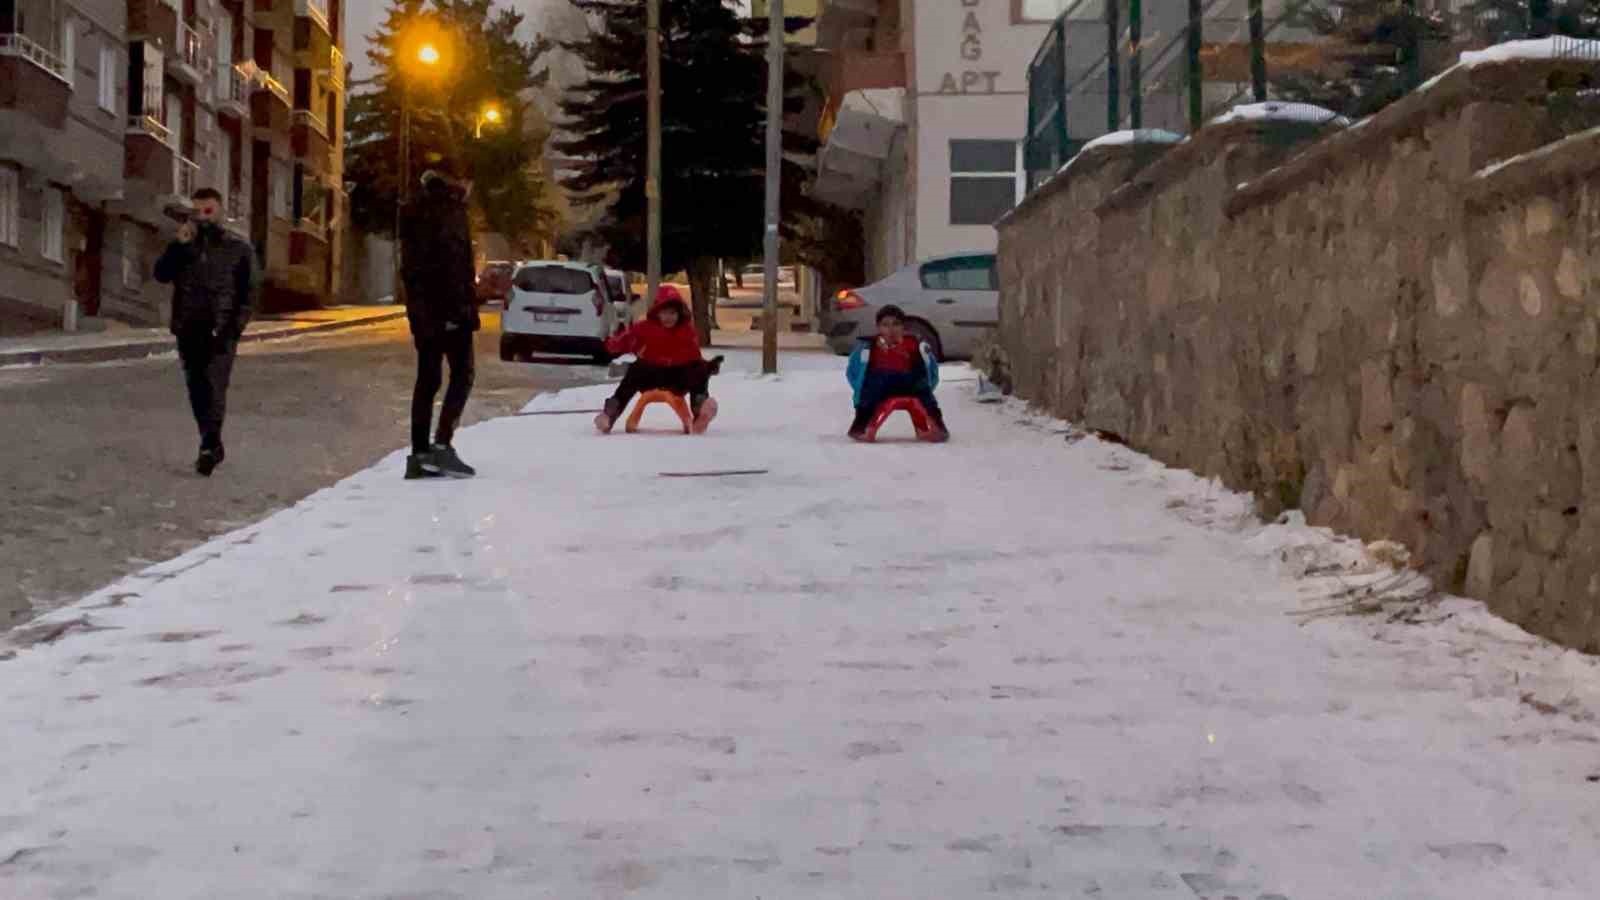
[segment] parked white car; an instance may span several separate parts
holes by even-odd
[[[605,272],[613,302],[617,308],[620,326],[624,328],[635,318],[634,307],[639,298],[631,292],[629,277],[625,272],[607,268]]]
[[[624,297],[613,296],[609,278],[600,266],[576,262],[539,261],[520,264],[512,279],[512,289],[502,320],[500,352],[502,360],[527,360],[534,352],[588,356],[603,365],[612,359],[603,342],[626,324],[627,318],[617,310]]]
[[[994,253],[970,253],[939,256],[910,265],[869,286],[841,292],[829,299],[824,321],[828,347],[840,355],[849,355],[858,339],[876,334],[876,311],[886,305],[898,305],[907,316],[907,331],[928,344],[939,359],[971,359],[982,337],[998,325],[998,287],[996,261]]]

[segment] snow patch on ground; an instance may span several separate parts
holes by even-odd
[[[913,443],[905,420],[891,420],[884,443],[857,446],[844,437],[850,395],[835,357],[786,355],[780,380],[757,376],[755,354],[733,354],[714,385],[723,413],[703,439],[671,434],[670,413],[645,423],[664,432],[596,437],[585,413],[504,418],[461,431],[456,445],[483,473],[472,482],[402,482],[403,451],[290,509],[132,577],[40,622],[57,628],[0,663],[0,797],[0,893],[9,896],[208,897],[910,897],[1033,896],[1317,898],[1429,897],[1588,900],[1600,875],[1600,822],[1595,815],[1600,677],[1592,660],[1532,638],[1468,601],[1432,596],[1403,605],[1417,615],[1326,613],[1399,574],[1375,552],[1289,516],[1261,523],[1248,498],[1010,402],[979,406],[972,372],[953,366],[940,392],[955,438],[948,446]],[[609,389],[601,386],[537,397],[528,412],[592,410]],[[768,468],[766,476],[675,480],[661,471]]]
[[[1305,103],[1276,101],[1240,105],[1214,118],[1207,124],[1216,125],[1240,122],[1304,122],[1345,126],[1351,124],[1349,119],[1323,107]]]
[[[1460,56],[1460,64],[1469,68],[1490,64],[1523,60],[1546,60],[1569,57],[1600,61],[1600,40],[1582,39],[1563,36],[1552,36],[1543,38],[1509,41],[1480,50],[1463,52]]]
[[[1177,144],[1183,141],[1183,135],[1161,129],[1133,129],[1112,132],[1089,141],[1081,148],[1080,153],[1096,148],[1116,146],[1129,146],[1137,144]]]

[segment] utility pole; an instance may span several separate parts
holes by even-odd
[[[1129,107],[1132,129],[1142,129],[1142,0],[1130,0],[1129,25],[1130,47],[1129,77],[1130,89]]]
[[[1249,0],[1249,30],[1251,45],[1251,72],[1254,101],[1258,103],[1266,102],[1268,98],[1267,73],[1265,55],[1265,34],[1263,0]]]
[[[403,264],[402,223],[403,211],[410,197],[411,169],[410,122],[410,83],[403,73],[397,73],[401,84],[401,106],[397,139],[399,154],[398,188],[396,201],[393,255],[393,297],[395,301],[403,304],[406,300],[403,282]]]
[[[1189,20],[1187,37],[1188,115],[1191,133],[1199,131],[1202,126],[1203,108],[1202,25],[1203,17],[1202,0],[1188,0],[1189,8]]]
[[[1105,5],[1105,18],[1107,33],[1106,65],[1107,69],[1107,132],[1114,132],[1121,129],[1120,102],[1120,15],[1119,4],[1122,0],[1108,0]]]
[[[647,305],[654,302],[662,277],[661,238],[662,220],[660,180],[661,176],[661,129],[660,6],[662,0],[647,0],[646,47],[647,87],[647,178],[646,185],[647,207]]]
[[[770,0],[767,55],[768,65],[766,140],[765,203],[766,216],[764,240],[763,374],[777,373],[779,227],[782,154],[782,130],[784,83],[784,45],[785,37],[783,0]]]

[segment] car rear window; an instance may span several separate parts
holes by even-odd
[[[613,294],[613,299],[618,300],[624,300],[628,298],[628,293],[621,279],[614,277],[610,277],[608,281]]]
[[[921,267],[920,276],[923,287],[930,290],[969,291],[992,291],[998,289],[994,256],[988,255],[953,258],[927,263]]]
[[[594,290],[594,284],[590,275],[580,270],[551,266],[545,267],[526,267],[517,272],[514,282],[517,289],[525,292],[564,295],[584,295]]]

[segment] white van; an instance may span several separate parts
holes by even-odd
[[[512,290],[503,316],[500,352],[502,360],[526,360],[534,353],[547,353],[588,356],[601,364],[609,363],[613,357],[605,350],[604,341],[627,324],[617,310],[622,297],[614,297],[603,268],[585,263],[542,261],[520,264],[512,279]]]

